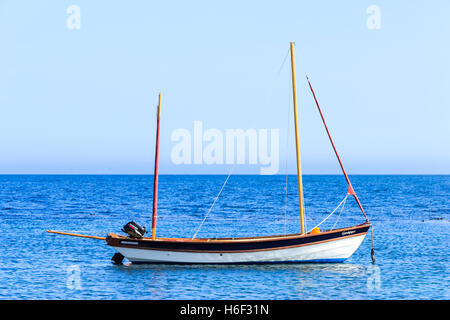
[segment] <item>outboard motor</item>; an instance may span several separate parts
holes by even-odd
[[[133,221],[130,221],[123,227],[122,231],[126,233],[132,238],[137,238],[139,239],[143,237],[146,232],[146,228],[140,225]]]

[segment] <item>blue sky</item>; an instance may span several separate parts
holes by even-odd
[[[192,130],[194,121],[200,120],[205,128],[214,128],[224,131],[231,128],[280,129],[280,174],[286,173],[285,164],[288,158],[288,172],[295,173],[295,152],[292,124],[289,69],[289,60],[279,72],[291,40],[295,41],[303,173],[340,173],[303,74],[308,73],[347,171],[352,174],[450,174],[450,45],[448,38],[450,31],[450,2],[446,1],[213,1],[16,1],[0,0],[0,173],[152,173],[155,135],[155,111],[158,91],[163,93],[160,173],[228,173],[229,165],[175,165],[171,159],[171,132],[180,128]],[[80,29],[70,30],[66,25],[70,4],[80,7]],[[380,9],[380,29],[370,30],[366,24],[371,15],[366,10],[373,4]],[[259,165],[238,165],[235,173],[259,173]]]

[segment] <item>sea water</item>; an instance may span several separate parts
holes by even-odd
[[[450,176],[415,176],[361,175],[351,176],[352,183],[374,228],[375,265],[369,256],[372,245],[370,230],[359,249],[345,263],[311,264],[226,265],[113,265],[110,260],[115,251],[101,240],[74,237],[45,233],[48,229],[103,236],[110,232],[120,233],[124,224],[132,220],[151,228],[153,175],[2,175],[0,179],[0,225],[1,229],[0,299],[297,299],[449,299]],[[198,231],[197,237],[222,237],[259,236],[300,232],[297,183],[295,176],[232,176],[208,214],[226,178],[220,175],[161,175],[159,187],[157,237],[191,237]],[[343,176],[307,175],[303,178],[307,230],[311,229],[328,216],[345,197],[348,188]],[[319,226],[323,230],[359,224],[366,220],[352,197],[348,197],[343,210],[338,209],[331,217]]]

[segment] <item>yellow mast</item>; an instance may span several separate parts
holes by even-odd
[[[291,61],[292,73],[293,99],[294,109],[295,133],[296,139],[296,148],[297,170],[298,182],[299,202],[300,214],[301,230],[301,234],[305,234],[305,232],[303,196],[302,178],[301,171],[300,151],[299,138],[299,131],[297,109],[297,103],[296,84],[295,71],[294,48],[294,42],[291,42],[290,45]]]
[[[161,93],[159,93],[157,115],[157,121],[156,144],[155,157],[154,178],[153,201],[152,227],[152,240],[156,240],[156,230],[157,210],[158,187],[158,175],[159,153],[159,148],[160,128],[160,124],[161,102]]]

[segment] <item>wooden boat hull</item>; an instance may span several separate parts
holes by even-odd
[[[370,226],[369,222],[357,226],[318,233],[302,235],[298,234],[266,237],[240,238],[216,238],[200,239],[158,238],[154,241],[150,238],[134,239],[113,234],[109,234],[105,241],[117,251],[133,263],[200,264],[228,264],[263,263],[310,263],[343,262],[355,252],[362,242]]]

